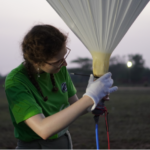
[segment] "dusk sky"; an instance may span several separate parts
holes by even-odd
[[[8,74],[11,70],[19,65],[23,60],[21,49],[20,45],[24,36],[28,31],[31,27],[37,24],[50,24],[55,26],[60,29],[63,33],[69,34],[69,40],[68,47],[70,47],[72,51],[71,52],[67,59],[68,64],[67,68],[74,67],[78,65],[73,65],[70,61],[78,57],[85,57],[92,58],[90,53],[81,42],[67,26],[48,3],[46,0],[0,0],[0,75],[4,75]],[[130,28],[124,37],[116,48],[113,52],[111,56],[121,55],[120,56],[131,54],[141,54],[145,60],[145,66],[150,68],[150,1]]]

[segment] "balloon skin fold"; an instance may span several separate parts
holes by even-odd
[[[93,61],[93,74],[96,76],[100,76],[104,74],[108,71],[109,67],[109,59],[111,54],[124,36],[130,27],[149,1],[150,0],[46,0],[54,9],[74,33],[82,42],[92,55]]]

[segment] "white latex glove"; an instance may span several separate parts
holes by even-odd
[[[94,76],[91,74],[88,82],[87,89],[91,84],[92,83],[94,82]],[[97,104],[99,105],[103,105],[101,104],[104,103],[104,101],[109,101],[109,95],[106,95],[103,99],[103,101],[101,101]],[[91,106],[86,110],[90,112],[91,112],[91,107],[93,106]]]
[[[94,77],[91,73],[88,83],[87,88],[94,82]]]
[[[102,98],[111,93],[115,91],[117,91],[118,87],[114,86],[116,87],[112,87],[113,81],[111,78],[111,73],[109,73],[111,72],[107,73],[101,77],[96,80],[97,81],[92,82],[94,79],[94,77],[91,77],[94,75],[91,75],[89,81],[88,86],[86,90],[86,93],[82,96],[86,96],[85,95],[90,97],[93,100],[94,104],[91,109],[91,111],[93,111],[97,105],[102,99]]]

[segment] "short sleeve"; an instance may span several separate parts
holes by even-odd
[[[69,98],[76,94],[77,92],[77,91],[72,81],[67,69],[66,68],[65,66],[66,75],[67,87],[68,92],[68,96]]]
[[[23,85],[18,83],[19,84],[14,84],[14,85],[10,87],[5,90],[6,96],[9,104],[10,112],[11,110],[17,124],[37,114],[43,113],[41,108],[36,102],[36,101],[33,96],[27,88]]]

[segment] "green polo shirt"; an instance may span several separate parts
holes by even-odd
[[[39,136],[30,128],[24,123],[25,120],[35,115],[42,113],[46,116],[44,117],[50,116],[56,113],[69,106],[68,98],[71,97],[76,94],[76,90],[73,84],[69,74],[65,66],[62,67],[58,73],[54,74],[55,82],[59,90],[55,93],[51,91],[53,86],[50,78],[50,74],[46,73],[41,73],[39,79],[36,75],[35,78],[39,85],[43,93],[43,95],[48,97],[48,100],[45,102],[40,94],[36,88],[31,82],[28,77],[26,70],[22,63],[18,66],[18,67],[12,70],[7,76],[5,82],[5,91],[9,106],[10,115],[14,126],[14,134],[16,138],[21,140],[24,141],[31,141],[37,139],[41,139],[41,137]],[[50,137],[50,139],[55,139],[59,137],[65,133],[68,128],[66,128],[60,132]]]

